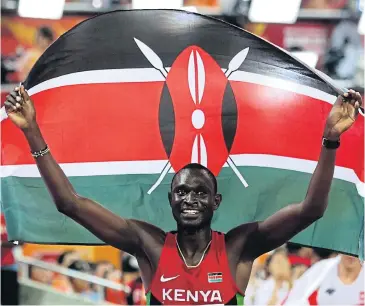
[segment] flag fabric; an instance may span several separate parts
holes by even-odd
[[[82,22],[56,40],[39,59],[24,83],[35,104],[39,124],[50,149],[79,194],[92,198],[122,217],[141,219],[167,230],[176,228],[167,197],[172,175],[187,163],[198,162],[208,167],[218,178],[219,192],[223,194],[223,201],[213,220],[213,228],[224,232],[242,223],[264,219],[284,206],[303,200],[320,152],[322,134],[326,118],[337,95],[333,87],[305,65],[270,43],[241,29],[215,19],[188,12],[171,10],[137,10],[106,13]],[[2,203],[7,222],[10,239],[42,243],[100,244],[100,240],[71,220],[60,214],[55,208],[31,156],[24,136],[5,118],[1,124],[1,150]],[[293,242],[355,254],[359,254],[359,238],[363,227],[364,137],[364,118],[360,115],[353,128],[343,135],[337,155],[335,176],[329,200],[329,206],[323,218],[295,237]]]

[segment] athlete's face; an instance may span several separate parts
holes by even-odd
[[[214,211],[218,208],[221,201],[221,195],[215,193],[214,183],[206,171],[199,169],[184,169],[177,174],[172,182],[171,191],[169,194],[169,199],[173,215],[178,225],[184,228],[199,228],[210,225]]]

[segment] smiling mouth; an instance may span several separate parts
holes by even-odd
[[[182,214],[189,216],[193,216],[199,214],[200,211],[195,209],[184,209],[183,211],[182,209]]]

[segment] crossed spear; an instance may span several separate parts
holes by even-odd
[[[153,67],[159,71],[163,76],[166,80],[168,72],[163,63],[160,57],[149,47],[138,39],[134,38],[137,45],[143,54]],[[229,63],[228,68],[225,72],[225,76],[228,78],[233,72],[239,69],[248,54],[249,48],[245,48],[235,55]],[[166,175],[172,167],[170,161],[168,161],[163,168],[161,172],[159,177],[153,186],[149,189],[147,193],[150,194],[159,186]],[[231,168],[241,182],[245,187],[249,187],[246,181],[242,176],[234,162],[230,156],[227,157],[227,163]],[[194,150],[194,144],[193,147]]]

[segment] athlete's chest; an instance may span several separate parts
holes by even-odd
[[[158,268],[153,280],[150,290],[154,297],[164,304],[223,304],[232,299],[237,292],[229,268],[227,258],[221,248],[217,248],[217,244],[214,243],[204,258],[197,266],[189,268],[179,254],[174,243],[164,248]]]
[[[336,277],[332,277],[334,278],[329,278],[322,283],[318,291],[317,300],[319,305],[364,305],[364,281],[359,279],[350,285],[345,285]]]
[[[232,298],[232,282],[229,274],[218,265],[208,265],[204,262],[200,267],[189,269],[182,264],[176,262],[173,264],[162,266],[154,282],[153,290],[153,294],[164,302],[200,303],[223,303],[226,298]]]

